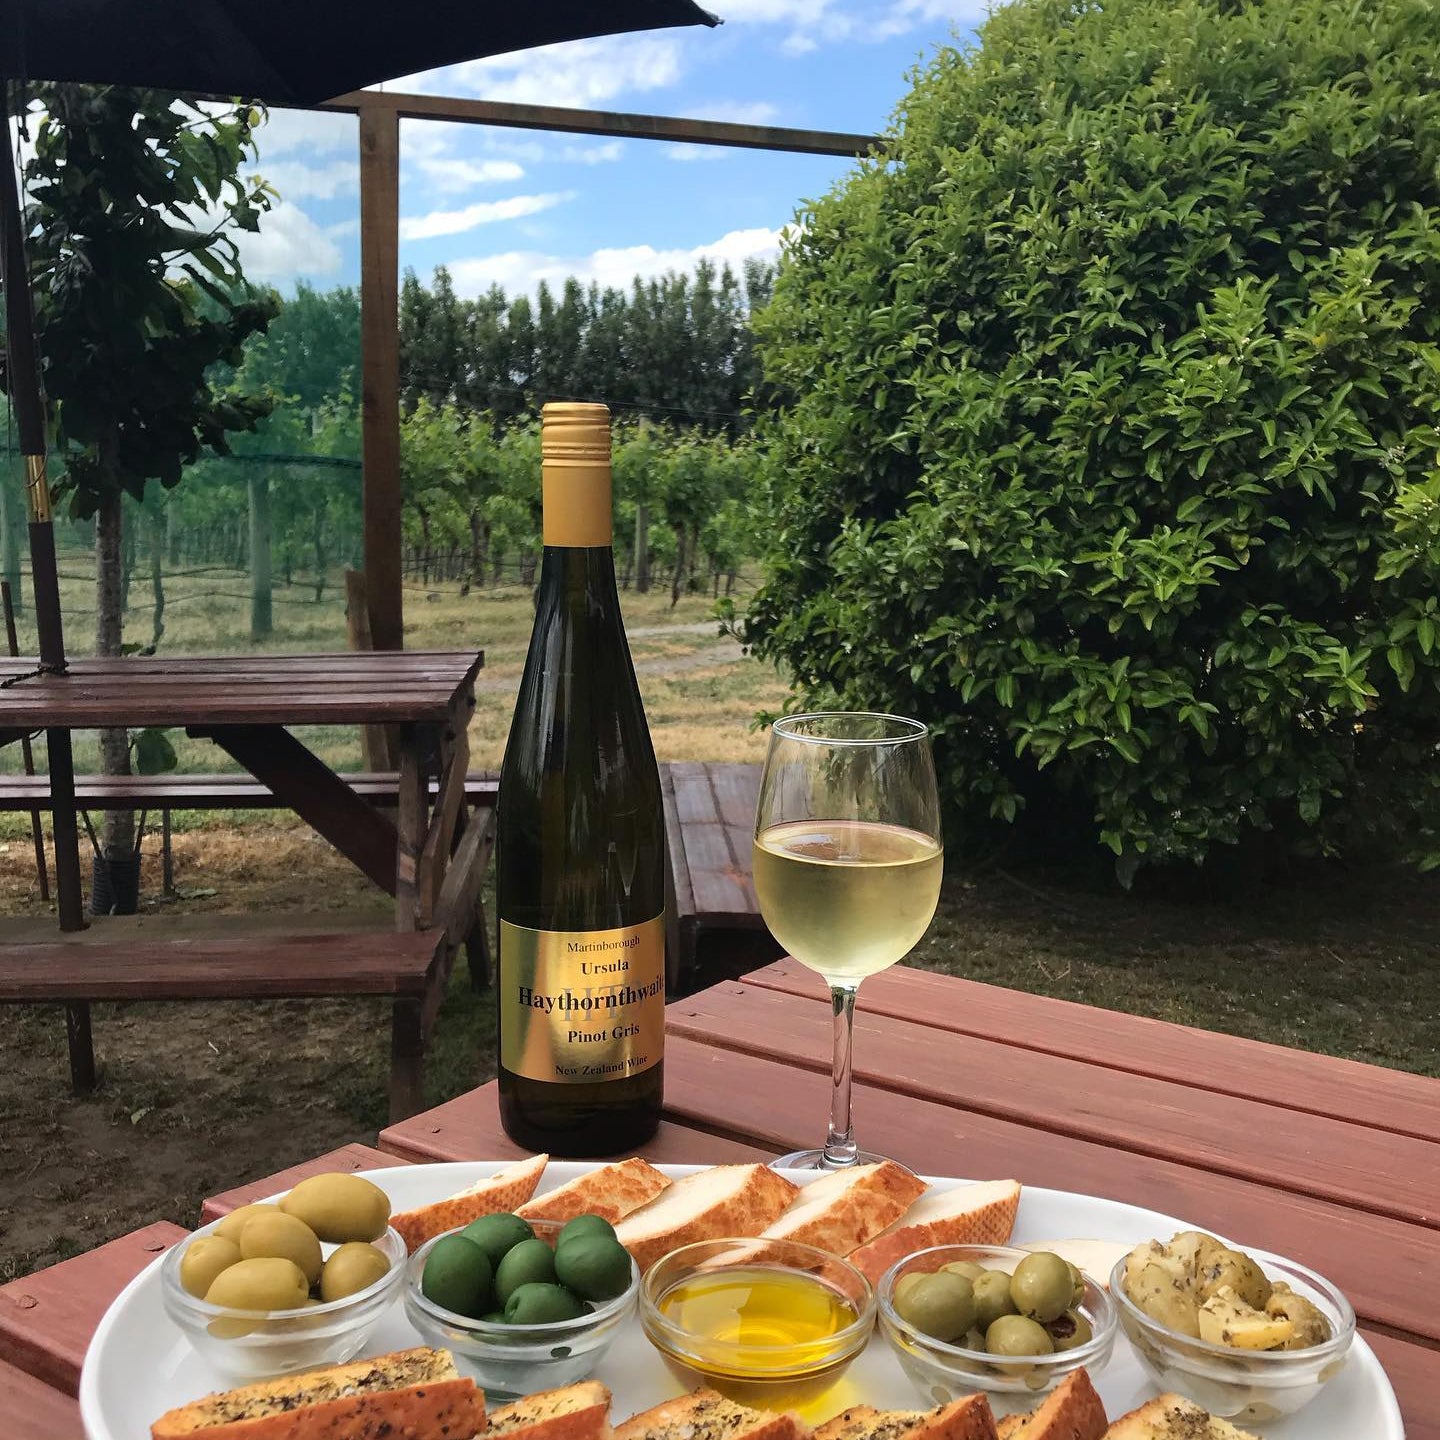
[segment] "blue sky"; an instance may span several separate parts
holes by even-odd
[[[690,268],[702,254],[736,265],[748,255],[774,256],[778,234],[804,200],[825,192],[850,166],[842,159],[414,121],[402,125],[401,264],[428,278],[436,265],[447,264],[461,294],[477,294],[496,281],[511,295],[570,275],[626,286],[632,275]],[[725,25],[601,38],[467,63],[398,81],[388,88],[436,94],[865,133],[881,130],[906,90],[909,69],[973,26],[984,12],[981,0],[716,0]],[[259,170],[282,195],[258,236],[245,238],[245,265],[252,278],[289,290],[300,277],[322,288],[358,280],[358,173],[355,118],[349,116],[276,110],[260,136]]]

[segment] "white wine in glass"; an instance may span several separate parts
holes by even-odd
[[[857,1150],[850,1114],[851,1052],[855,995],[861,979],[897,963],[917,944],[930,924],[938,901],[943,863],[936,782],[926,727],[918,721],[872,713],[838,712],[787,717],[774,725],[760,788],[753,855],[754,882],[764,920],[783,948],[830,983],[834,1021],[831,1124],[825,1147],[785,1156],[775,1164],[800,1168],[841,1168],[879,1158]]]

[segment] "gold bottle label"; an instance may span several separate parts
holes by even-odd
[[[637,925],[594,931],[560,932],[531,929],[502,920],[499,927],[499,996],[507,1020],[501,1027],[501,1064],[512,1073],[538,1081],[580,1084],[635,1076],[659,1062],[662,1056],[664,1021],[664,914]]]

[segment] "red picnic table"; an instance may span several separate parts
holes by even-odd
[[[926,1173],[1004,1178],[1120,1200],[1180,1216],[1247,1244],[1294,1256],[1326,1274],[1346,1291],[1399,1397],[1409,1440],[1440,1440],[1440,1307],[1433,1304],[1433,1280],[1440,1272],[1440,1081],[901,968],[865,981],[857,1018],[855,1109],[859,1139]],[[671,1004],[667,1020],[666,1119],[644,1154],[658,1163],[766,1159],[817,1140],[827,1111],[831,1010],[822,984],[794,962],[783,962]],[[13,1440],[69,1440],[81,1434],[73,1397],[88,1338],[112,1297],[153,1255],[186,1234],[174,1225],[157,1225],[0,1288],[0,1407]],[[201,1221],[325,1170],[519,1155],[500,1129],[493,1083],[390,1127],[379,1136],[379,1150],[353,1145],[206,1201]]]

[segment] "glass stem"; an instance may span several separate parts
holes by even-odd
[[[832,1103],[828,1135],[824,1149],[823,1166],[828,1169],[841,1169],[857,1164],[857,1147],[854,1138],[851,1103],[853,1019],[858,981],[846,984],[831,984],[834,1039],[832,1074]]]

